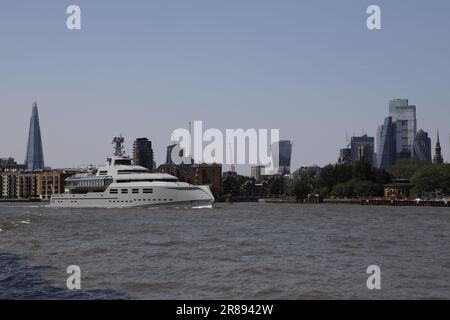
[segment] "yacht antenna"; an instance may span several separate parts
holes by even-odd
[[[114,144],[114,156],[120,157],[124,155],[124,148],[123,146],[124,142],[124,138],[121,134],[119,137],[116,137],[114,138],[112,143]]]

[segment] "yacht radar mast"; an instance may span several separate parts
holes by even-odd
[[[121,134],[119,137],[116,137],[114,138],[112,143],[114,144],[114,156],[118,157],[122,157],[125,155],[124,148],[123,143],[124,145],[124,138]]]

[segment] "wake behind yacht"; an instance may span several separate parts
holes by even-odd
[[[114,139],[115,149],[114,155],[107,158],[107,166],[100,167],[95,175],[77,175],[66,179],[65,193],[52,195],[50,202],[50,207],[103,207],[107,208],[169,206],[211,207],[215,201],[209,186],[198,186],[178,181],[177,177],[167,174],[151,173],[144,167],[132,165],[132,161],[129,157],[124,155],[123,148],[124,139],[121,137]]]

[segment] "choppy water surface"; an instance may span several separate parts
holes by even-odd
[[[218,204],[216,209],[189,210],[184,209],[57,209],[19,204],[0,204],[0,298],[129,299],[326,299],[338,298],[401,299],[450,298],[450,210],[446,208],[373,207],[321,205]],[[77,264],[82,270],[82,290],[73,292],[66,289],[66,267]],[[370,292],[366,286],[366,268],[373,264],[380,265],[382,273],[382,290]]]

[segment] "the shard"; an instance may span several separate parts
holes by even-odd
[[[44,170],[44,161],[42,143],[40,128],[38,110],[37,103],[35,102],[32,109],[32,114],[30,122],[27,151],[26,154],[25,165],[28,170]]]

